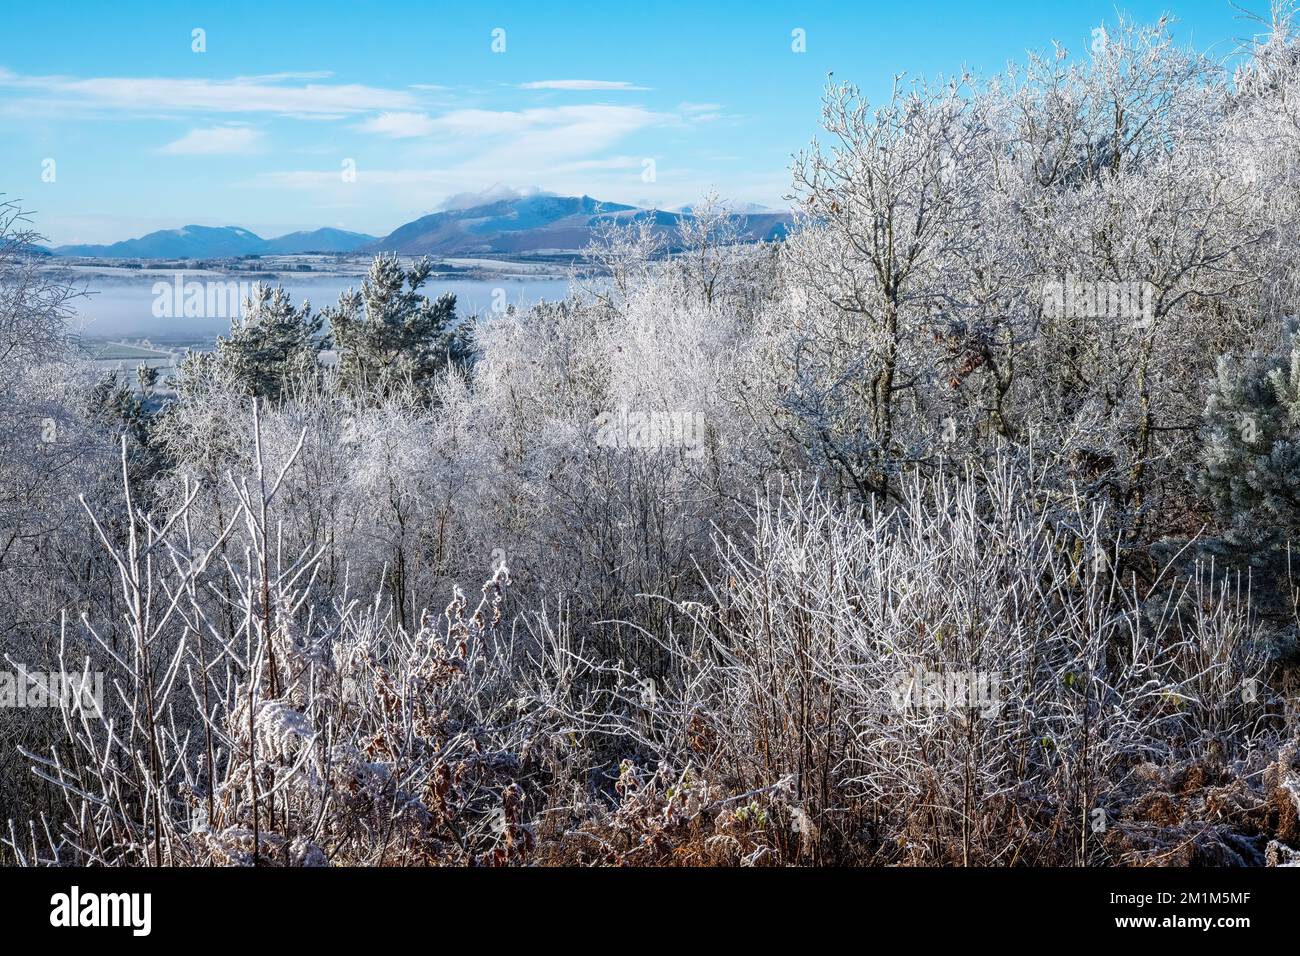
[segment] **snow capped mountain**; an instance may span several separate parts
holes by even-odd
[[[656,229],[671,237],[679,222],[691,215],[690,211],[652,211],[625,204],[601,202],[589,196],[571,197],[535,194],[458,209],[448,209],[416,219],[360,250],[367,252],[394,251],[405,254],[453,255],[502,254],[549,251],[575,252],[585,247],[603,222],[653,218]],[[759,213],[737,213],[743,237],[755,241],[782,238],[791,220],[790,215],[769,210]]]

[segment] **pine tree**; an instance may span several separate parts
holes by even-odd
[[[324,320],[321,314],[313,315],[309,301],[297,309],[292,305],[289,294],[281,287],[272,288],[259,282],[245,304],[245,316],[233,322],[230,337],[216,340],[215,359],[232,370],[252,396],[274,400],[281,398],[291,380],[311,376],[319,369],[318,356],[326,341],[320,335]]]
[[[455,295],[445,293],[433,301],[420,292],[432,273],[432,263],[425,257],[406,271],[395,254],[376,256],[359,292],[350,290],[340,296],[337,306],[323,313],[330,323],[332,337],[338,351],[341,386],[358,394],[389,395],[409,384],[422,387],[450,366],[465,364],[470,351],[464,327],[458,327]]]
[[[136,370],[137,379],[141,392],[143,398],[148,399],[152,390],[157,384],[159,380],[159,374],[158,369],[145,363],[141,363]]]
[[[1226,357],[1219,359],[1214,386],[1206,407],[1206,439],[1198,483],[1224,521],[1230,540],[1241,545],[1256,546],[1293,539],[1300,528],[1300,345],[1292,348],[1289,363],[1278,360],[1235,362]]]
[[[154,442],[154,418],[147,407],[143,396],[132,387],[128,376],[113,370],[95,382],[86,395],[85,410],[90,421],[114,436],[114,444],[124,436],[127,441],[128,460],[133,479],[145,480],[157,474],[164,463]]]

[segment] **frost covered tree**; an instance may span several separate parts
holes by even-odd
[[[338,366],[341,385],[356,394],[391,394],[407,383],[426,388],[438,374],[467,361],[469,354],[465,328],[457,320],[455,295],[444,294],[431,301],[421,291],[432,275],[433,265],[426,257],[405,270],[396,254],[376,256],[359,292],[350,290],[340,296],[337,305],[323,312],[339,357]]]
[[[93,394],[95,375],[76,359],[73,318],[78,291],[66,275],[52,270],[32,251],[42,240],[15,203],[0,202],[0,587],[9,569],[16,568],[15,586],[29,589],[37,566],[61,550],[60,533],[68,526],[78,489],[92,494],[99,483],[96,473],[103,466],[101,438],[105,437],[90,412],[98,407]],[[12,595],[10,622],[22,621],[29,612],[21,593]],[[64,572],[51,573],[52,585]],[[55,563],[66,571],[67,563]]]
[[[157,368],[146,363],[142,363],[137,366],[136,373],[136,378],[142,397],[147,400],[158,383],[160,376]]]
[[[1252,547],[1288,542],[1300,534],[1300,347],[1293,346],[1289,362],[1260,360],[1236,361],[1222,357],[1205,412],[1205,438],[1199,482],[1235,541]]]
[[[1008,94],[1013,165],[1023,181],[1013,193],[1020,239],[1032,253],[1026,272],[1040,283],[1033,293],[1042,316],[1020,364],[1037,394],[1055,407],[1038,424],[1040,446],[1102,450],[1115,462],[1109,479],[1134,534],[1157,508],[1168,509],[1184,491],[1168,481],[1194,453],[1192,439],[1214,357],[1257,328],[1255,300],[1268,277],[1270,224],[1258,185],[1238,174],[1226,77],[1219,67],[1174,45],[1165,22],[1142,28],[1122,20],[1113,32],[1099,34],[1086,64],[1070,66],[1063,56],[1034,62],[1023,86]],[[1051,279],[1081,283],[1097,295],[1092,303],[1070,309],[1046,310],[1042,288]],[[1113,308],[1102,302],[1105,292],[1132,289],[1142,300],[1139,308]]]
[[[783,259],[789,279],[790,336],[787,348],[791,382],[783,403],[790,413],[793,433],[818,463],[863,497],[887,493],[903,464],[923,454],[920,446],[940,423],[927,421],[927,406],[942,378],[943,338],[954,334],[971,353],[959,376],[988,361],[977,342],[991,333],[981,325],[968,255],[975,251],[981,226],[980,191],[987,175],[989,126],[979,101],[960,82],[937,87],[896,85],[889,102],[874,110],[851,84],[832,87],[827,93],[822,118],[832,145],[813,147],[799,158],[794,171],[795,192],[805,218],[804,227],[788,241]]]
[[[233,322],[230,336],[218,338],[214,351],[215,360],[228,368],[249,394],[255,397],[277,400],[284,395],[291,381],[311,378],[318,370],[318,354],[325,343],[321,333],[324,322],[323,315],[313,313],[309,301],[295,308],[282,286],[274,288],[258,282],[244,304],[244,315]]]

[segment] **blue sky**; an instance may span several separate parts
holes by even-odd
[[[102,2],[28,3],[0,0],[0,191],[35,213],[35,225],[55,243],[112,241],[189,223],[244,226],[266,236],[326,225],[383,235],[403,222],[493,187],[532,188],[666,208],[695,200],[712,186],[730,200],[778,205],[788,188],[791,155],[816,135],[820,96],[830,71],[879,100],[896,72],[929,77],[967,67],[986,75],[1057,39],[1076,55],[1086,52],[1092,28],[1124,11],[1142,22],[1173,14],[1179,41],[1224,55],[1257,29],[1224,0],[1110,3],[1088,2],[728,2],[359,2]],[[795,29],[804,30],[806,53],[791,50]],[[493,52],[493,30],[504,30],[504,52]],[[193,51],[195,28],[203,29],[206,52]]]

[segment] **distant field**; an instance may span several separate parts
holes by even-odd
[[[171,359],[171,353],[122,343],[108,343],[104,344],[94,343],[89,348],[94,358],[101,361],[143,359]]]

